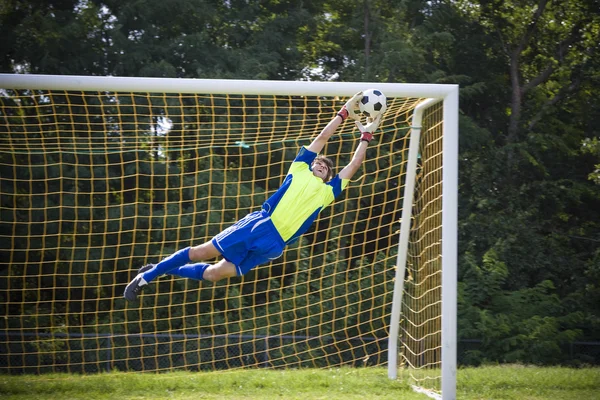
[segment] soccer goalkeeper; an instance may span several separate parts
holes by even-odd
[[[303,146],[293,162],[280,188],[266,200],[261,210],[249,214],[205,243],[194,247],[187,247],[178,251],[156,264],[149,264],[140,268],[137,274],[124,290],[124,298],[129,301],[135,301],[141,290],[159,276],[166,274],[199,280],[217,281],[224,278],[243,275],[257,266],[274,260],[281,256],[286,245],[291,243],[308,230],[322,209],[334,201],[346,187],[365,159],[367,147],[382,118],[382,113],[373,119],[367,119],[367,125],[362,125],[356,112],[363,95],[360,91],[350,99],[312,142],[308,147]],[[334,176],[333,163],[327,158],[318,154],[338,128],[348,117],[354,120],[361,134],[359,143],[349,164]],[[208,264],[201,261],[211,260],[222,256],[220,261],[214,264]]]

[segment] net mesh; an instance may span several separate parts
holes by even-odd
[[[143,371],[225,369],[245,367],[319,367],[383,365],[387,362],[388,331],[411,117],[418,98],[388,98],[388,111],[365,162],[341,197],[324,211],[311,229],[271,264],[258,267],[246,275],[213,284],[162,276],[145,291],[138,305],[126,304],[122,291],[141,265],[158,261],[181,248],[205,242],[243,216],[257,209],[278,188],[301,145],[308,145],[347,99],[325,97],[52,91],[3,89],[0,93],[0,310],[0,373],[89,372],[118,369]],[[439,107],[425,117],[420,157],[402,324],[403,364],[419,369],[436,370],[440,362],[441,112]],[[346,122],[328,143],[324,153],[334,161],[338,171],[350,161],[359,135],[351,122]]]
[[[406,271],[402,307],[401,333],[402,339],[402,364],[406,367],[404,371],[422,387],[439,389],[442,339],[441,325],[442,305],[441,301],[442,245],[442,121],[442,104],[430,108],[423,121],[423,136],[421,142],[417,169],[410,237],[407,255]]]

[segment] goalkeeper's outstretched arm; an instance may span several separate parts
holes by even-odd
[[[340,124],[346,120],[349,117],[354,120],[358,120],[359,118],[356,113],[359,107],[358,104],[363,95],[362,92],[358,92],[344,105],[336,115],[323,129],[308,147],[308,150],[318,154],[324,147],[327,142],[336,131]]]
[[[355,122],[361,134],[359,144],[350,163],[345,167],[342,170],[339,174],[340,178],[345,179],[351,179],[354,174],[359,170],[366,157],[366,151],[369,143],[373,137],[373,133],[377,128],[382,118],[382,114],[380,114],[374,119],[368,119],[365,127],[358,121]]]

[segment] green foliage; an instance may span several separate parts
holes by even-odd
[[[513,291],[501,290],[502,279],[497,280],[493,277],[489,287],[476,286],[486,293],[493,292],[485,309],[479,305],[482,294],[472,289],[475,284],[467,277],[461,285],[459,301],[461,312],[461,335],[472,335],[477,333],[484,338],[483,350],[468,351],[465,362],[474,364],[496,361],[511,363],[520,362],[535,364],[552,364],[567,361],[561,350],[568,343],[578,340],[583,336],[580,328],[585,320],[585,313],[579,310],[569,311],[556,294],[556,289],[551,281],[544,281],[534,287]],[[484,265],[483,269],[489,269]]]

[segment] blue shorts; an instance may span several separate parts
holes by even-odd
[[[261,264],[267,263],[280,257],[285,247],[285,243],[276,229],[268,214],[261,210],[247,215],[243,218],[214,237],[212,242],[226,260],[232,263],[236,266],[238,276],[242,275]]]

